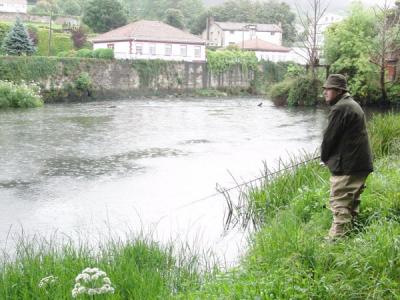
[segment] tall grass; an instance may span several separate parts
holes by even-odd
[[[43,101],[39,95],[39,88],[35,85],[29,85],[23,82],[18,84],[6,81],[0,81],[0,109],[9,108],[25,108],[38,107],[43,105]]]
[[[200,284],[201,275],[205,270],[201,270],[201,257],[192,250],[189,256],[187,249],[179,249],[177,245],[161,245],[145,237],[134,237],[125,241],[119,240],[111,240],[95,249],[87,244],[76,244],[71,241],[58,245],[50,239],[40,238],[31,239],[21,238],[17,243],[16,254],[13,260],[7,259],[4,255],[0,265],[0,299],[71,299],[76,276],[88,267],[96,267],[106,272],[115,290],[115,294],[96,296],[102,299],[167,299],[179,292],[183,292],[189,289],[197,289]],[[39,283],[41,279],[50,276],[57,277],[57,281],[47,288],[40,288]],[[83,300],[86,296],[80,296]]]

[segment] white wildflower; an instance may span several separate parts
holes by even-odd
[[[91,296],[110,293],[114,293],[114,289],[111,285],[111,281],[107,274],[103,271],[98,268],[85,268],[80,275],[79,273],[75,280],[75,285],[72,291],[72,297],[75,298],[82,294],[86,294]]]
[[[39,283],[38,286],[40,288],[46,288],[52,285],[57,282],[58,278],[58,277],[51,275],[50,276],[42,278]]]

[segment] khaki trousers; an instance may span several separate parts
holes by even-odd
[[[333,221],[329,233],[329,237],[335,238],[345,235],[352,227],[352,221],[359,214],[360,196],[364,189],[367,176],[349,175],[345,175],[343,176],[330,176],[330,183],[331,187],[330,196],[330,208],[333,214]]]

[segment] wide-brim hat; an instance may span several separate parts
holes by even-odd
[[[337,89],[345,91],[348,91],[347,82],[346,77],[340,74],[332,74],[330,75],[329,75],[326,81],[323,86],[324,89]]]

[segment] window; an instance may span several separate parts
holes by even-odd
[[[149,48],[150,55],[156,55],[156,46],[155,44],[151,44],[150,43]]]
[[[165,55],[167,56],[171,56],[172,54],[172,44],[166,44],[165,47]]]
[[[136,52],[135,50],[136,54],[142,55],[143,53],[143,48],[142,44],[136,44],[136,48],[135,46]]]
[[[200,58],[201,56],[201,46],[195,46],[194,51],[194,55],[196,58]]]
[[[181,56],[186,57],[187,55],[187,45],[181,45],[180,48],[180,52]]]
[[[271,35],[275,35],[275,32],[271,32]]]
[[[234,31],[232,30],[231,29],[230,34],[234,34]]]
[[[114,49],[114,44],[110,43],[112,44],[107,44],[107,48],[112,49]]]

